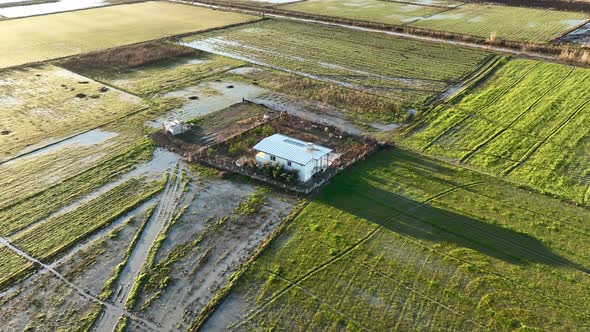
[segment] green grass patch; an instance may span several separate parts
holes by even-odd
[[[403,151],[387,149],[336,177],[333,181],[293,222],[280,237],[269,246],[240,280],[235,290],[248,309],[228,328],[333,330],[345,328],[352,330],[420,330],[434,327],[452,330],[473,330],[556,329],[583,330],[588,328],[590,282],[586,279],[590,258],[584,250],[588,228],[585,222],[590,216],[587,210],[510,186],[493,178]]]
[[[465,164],[485,172],[502,176],[514,183],[581,204],[588,204],[590,181],[590,161],[588,154],[590,143],[586,138],[589,134],[588,117],[590,94],[584,83],[590,78],[590,70],[548,63],[543,63],[527,60],[512,60],[496,71],[475,89],[464,94],[450,105],[439,107],[423,117],[406,133],[403,143],[414,149],[421,150],[434,156]]]
[[[4,82],[0,87],[0,93],[3,97],[0,106],[0,160],[7,159],[26,148],[33,149],[63,138],[94,128],[147,107],[138,97],[105,87],[101,84],[85,77],[51,65],[38,66],[17,70],[11,70],[0,73],[0,81]]]
[[[390,98],[397,103],[397,109],[381,116],[393,120],[398,119],[403,109],[421,104],[443,91],[451,84],[467,75],[488,58],[488,53],[449,45],[423,42],[347,29],[277,20],[268,20],[239,27],[190,36],[182,39],[183,44],[283,70],[352,89]]]

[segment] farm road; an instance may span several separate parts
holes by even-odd
[[[126,316],[136,321],[151,330],[157,330],[157,326],[150,321],[142,318],[121,308],[115,306],[107,302],[103,301],[91,294],[86,290],[76,285],[68,280],[61,274],[49,265],[45,264],[11,244],[6,238],[0,236],[0,244],[3,245],[18,255],[32,263],[39,266],[48,271],[62,281],[69,287],[75,290],[79,295],[88,300],[100,304],[107,313],[115,315],[118,317],[122,316]]]

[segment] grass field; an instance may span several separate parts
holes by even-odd
[[[190,36],[183,39],[185,45],[290,72],[357,90],[388,97],[398,102],[399,108],[416,107],[445,90],[449,86],[474,70],[488,58],[488,53],[480,51],[446,45],[413,41],[381,35],[330,27],[275,20],[271,20],[220,31]],[[395,110],[391,110],[390,121],[396,118]],[[387,119],[388,115],[383,113],[381,120]]]
[[[586,83],[590,78],[590,70],[554,64],[523,60],[512,60],[499,69],[480,86],[459,98],[451,105],[434,109],[406,132],[405,143],[412,148],[439,157],[462,163],[486,172],[501,176],[520,185],[528,186],[540,191],[586,205],[590,203],[590,142],[588,138],[590,134],[590,93]]]
[[[161,1],[148,2],[115,6],[13,20],[0,21],[0,30],[11,32],[0,36],[0,68],[35,62],[150,40],[189,32],[202,30],[254,20],[256,17]]]
[[[162,94],[196,84],[200,81],[207,77],[218,75],[226,71],[240,66],[244,64],[242,61],[203,52],[202,54],[175,58],[141,66],[118,73],[109,73],[104,71],[97,77],[101,80],[107,81],[116,86],[139,95],[148,97],[157,94]]]
[[[243,314],[228,325],[231,330],[452,330],[460,331],[569,330],[589,329],[590,305],[589,257],[585,249],[590,211],[502,184],[495,179],[398,150],[385,150],[336,178],[293,222],[252,265],[229,298],[242,303]],[[230,302],[222,305],[219,315],[225,315],[224,322],[237,314]]]
[[[6,159],[26,148],[30,148],[39,144],[44,145],[54,140],[82,132],[147,107],[145,103],[135,96],[112,89],[85,77],[51,65],[38,66],[0,72],[0,160]]]
[[[539,42],[546,42],[558,38],[563,33],[590,18],[587,14],[539,9],[478,4],[467,4],[462,7],[413,22],[409,25],[425,28],[478,36],[483,37],[489,37],[493,33],[500,39],[509,40]],[[518,19],[505,19],[508,17],[518,17]]]
[[[476,36],[487,38],[494,33],[498,39],[536,42],[546,42],[557,38],[564,32],[590,18],[587,14],[582,13],[493,5],[474,3],[461,4],[451,3],[442,6],[426,3],[422,6],[418,6],[377,0],[311,0],[288,5],[282,8],[313,14],[317,14],[391,24],[403,24],[430,29]],[[519,17],[517,19],[505,19],[509,18]]]
[[[318,14],[383,23],[398,25],[414,21],[418,19],[434,15],[443,11],[448,10],[449,6],[455,6],[461,4],[451,2],[447,4],[445,3],[436,6],[420,5],[413,5],[404,3],[376,0],[309,0],[307,1],[286,5],[282,8],[313,14]]]

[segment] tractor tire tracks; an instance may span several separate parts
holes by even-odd
[[[565,119],[547,136],[541,141],[536,143],[525,155],[519,162],[511,166],[502,172],[502,176],[507,176],[514,171],[520,167],[537,151],[549,140],[556,134],[565,126],[579,113],[590,103],[590,100],[588,100],[583,103],[577,108]]]
[[[480,108],[474,112],[462,118],[456,123],[448,128],[442,133],[437,136],[422,149],[423,152],[429,149],[433,145],[437,143],[444,137],[465,121],[483,111],[494,104],[498,100],[504,96],[504,95],[518,84],[524,80],[533,70],[540,66],[540,62],[530,67],[528,70],[527,70],[512,83],[508,86],[500,91],[497,96],[494,97]]]
[[[76,285],[67,279],[55,269],[28,254],[15,246],[7,239],[3,237],[0,237],[0,244],[6,247],[16,254],[30,262],[48,271],[78,293],[82,297],[90,301],[100,304],[106,312],[112,312],[119,316],[125,316],[143,325],[150,330],[157,330],[156,324],[146,319],[140,317],[126,310],[117,307],[96,297],[86,290]]]
[[[231,330],[235,330],[247,322],[260,312],[279,298],[296,285],[298,285],[304,280],[322,270],[333,263],[339,260],[360,246],[374,236],[379,231],[384,227],[380,225],[369,232],[358,241],[329,260],[317,266],[295,280],[257,307],[251,311],[232,327]],[[430,197],[423,201],[417,203],[411,207],[392,216],[386,219],[384,222],[390,222],[402,215],[410,212],[436,199],[460,189],[480,184],[483,182],[475,182],[471,183],[455,186]]]
[[[560,80],[555,84],[548,89],[543,93],[530,105],[514,119],[505,127],[497,131],[491,136],[483,142],[478,145],[468,153],[461,158],[459,162],[464,163],[475,154],[494,140],[508,130],[515,124],[531,110],[539,104],[549,93],[553,91],[560,86],[563,82],[569,78],[575,69],[572,67],[568,73]]]

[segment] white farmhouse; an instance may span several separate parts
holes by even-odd
[[[174,120],[172,121],[167,122],[164,124],[165,130],[166,132],[171,134],[172,135],[177,135],[182,134],[185,130],[185,126],[183,121],[178,120]]]
[[[286,170],[299,170],[299,180],[305,182],[318,172],[324,170],[330,165],[331,161],[330,155],[333,151],[332,149],[279,134],[275,134],[262,140],[252,148],[257,151],[259,151],[256,155],[256,161],[260,164],[270,163],[283,165]]]

